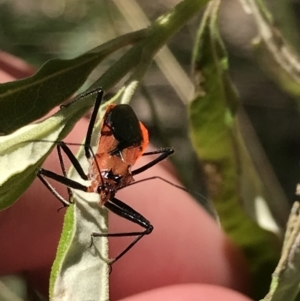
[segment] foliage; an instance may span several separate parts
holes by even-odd
[[[284,227],[288,208],[280,189],[276,191],[277,182],[272,182],[273,192],[268,186],[271,176],[257,164],[257,155],[249,145],[255,142],[247,136],[239,97],[230,77],[228,54],[220,35],[218,23],[220,0],[211,0],[207,6],[197,34],[192,63],[195,92],[193,96],[188,95],[193,86],[182,70],[174,62],[172,56],[164,46],[194,15],[200,11],[208,1],[184,0],[173,9],[163,14],[146,29],[139,30],[111,39],[90,51],[67,60],[58,59],[50,60],[32,77],[0,86],[0,132],[6,135],[0,138],[0,169],[8,172],[0,174],[0,209],[11,206],[32,182],[38,169],[55,145],[40,140],[61,141],[71,130],[73,126],[93,105],[94,94],[84,98],[77,96],[71,105],[59,110],[52,116],[34,124],[30,124],[45,115],[51,109],[69,99],[88,79],[89,91],[102,86],[107,92],[127,77],[111,101],[128,104],[154,60],[187,105],[190,137],[195,151],[202,163],[209,194],[219,214],[224,229],[243,250],[250,263],[255,280],[255,290],[253,294],[257,299],[266,294],[271,274],[278,259],[280,240],[270,233],[260,228],[254,220],[259,220],[253,205],[258,196],[263,197],[270,208],[279,230]],[[93,232],[94,227],[107,231],[107,211],[98,210],[97,200],[85,194],[76,194],[76,205],[69,208],[65,218],[65,224],[52,273],[50,296],[54,299],[63,292],[69,300],[75,300],[74,293],[80,299],[106,300],[108,296],[108,265],[98,259],[99,255],[94,249],[87,250],[89,233]],[[243,0],[243,9],[251,14],[258,27],[258,33],[252,44],[260,65],[272,80],[286,92],[299,97],[299,57],[286,42],[279,30],[274,24],[272,16],[261,0]],[[290,221],[289,231],[286,235],[283,256],[273,278],[271,290],[264,300],[286,300],[287,296],[295,298],[298,292],[298,283],[290,266],[299,271],[297,234],[298,224]],[[86,266],[90,267],[86,279],[101,279],[103,287],[97,287],[93,281],[81,282]],[[182,166],[194,166],[196,161],[182,163],[179,169],[183,179],[187,179],[186,175],[193,175],[189,168],[184,172]],[[107,242],[101,239],[100,256],[107,259]],[[77,40],[70,48],[80,51],[84,44]],[[99,75],[99,66],[110,66],[103,74]],[[299,210],[297,206],[291,218],[297,219]],[[70,21],[66,26],[67,30],[76,26]],[[84,155],[79,153],[80,160],[84,166]],[[97,142],[97,134],[92,141],[94,146]],[[70,176],[75,179],[76,175],[70,170]],[[90,220],[100,221],[91,226]],[[189,56],[191,52],[189,47],[185,55]],[[107,16],[103,13],[101,18],[107,20]],[[88,22],[88,18],[81,17],[83,21]],[[173,78],[175,73],[180,80]],[[189,88],[181,90],[182,85]],[[57,24],[59,29],[63,22]],[[248,189],[244,190],[245,182]],[[251,190],[251,194],[244,193]]]

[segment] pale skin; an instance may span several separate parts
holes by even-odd
[[[241,253],[227,238],[217,225],[189,195],[167,184],[154,180],[127,188],[117,193],[117,197],[144,215],[155,226],[152,234],[143,238],[139,243],[114,265],[110,276],[111,300],[139,301],[156,300],[200,300],[245,301],[250,299],[238,292],[246,293],[250,290],[248,267]],[[57,212],[60,204],[39,180],[35,181],[18,202],[8,209],[0,213],[0,274],[20,273],[26,277],[32,286],[47,295],[50,268],[54,258],[63,220],[64,210]],[[0,55],[0,70],[2,58],[16,72],[0,71],[0,82],[12,80],[22,75],[32,72],[27,66],[12,57],[4,57]],[[138,177],[142,178],[158,175],[171,181],[177,183],[176,179],[167,163],[157,165]],[[138,228],[117,216],[111,214],[109,228],[111,232],[121,232]],[[82,119],[65,141],[81,142],[85,136],[88,120]],[[114,237],[110,242],[110,256],[116,256],[124,247],[124,240]],[[44,168],[59,172],[59,164],[55,151],[44,164]],[[146,163],[150,158],[141,158],[136,167]],[[57,184],[58,191],[65,194],[65,186]]]

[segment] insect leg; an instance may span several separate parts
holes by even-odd
[[[62,203],[64,207],[70,205],[70,201],[65,200],[55,189],[46,179],[46,177],[54,180],[63,184],[68,187],[80,190],[86,192],[88,188],[88,187],[81,184],[64,176],[55,173],[49,170],[48,170],[41,168],[37,171],[37,176],[53,195]]]
[[[92,90],[90,90],[79,95],[74,99],[66,105],[62,105],[61,108],[62,109],[69,106],[80,99],[87,97],[96,93],[97,93],[97,96],[95,102],[94,108],[91,116],[90,121],[87,132],[85,143],[85,154],[88,159],[92,156],[90,152],[90,150],[91,138],[96,119],[100,106],[102,102],[104,92],[102,88],[99,87]]]
[[[58,193],[54,187],[47,181],[39,170],[37,174],[38,177],[41,181],[52,194],[62,203],[63,207],[69,206],[70,205],[70,201],[68,201]],[[60,209],[59,207],[58,211]]]
[[[137,236],[120,254],[110,261],[110,264],[113,264],[129,251],[144,235],[148,235],[153,231],[153,227],[149,221],[139,213],[132,208],[116,198],[112,198],[109,202],[105,203],[105,207],[106,207],[111,211],[116,214],[130,221],[139,225],[145,229],[144,231],[140,231],[123,233],[91,233],[92,239],[93,244],[93,237],[118,237]]]
[[[62,203],[64,207],[69,205],[72,194],[71,188],[69,187],[86,191],[86,187],[68,178],[67,177],[67,173],[64,162],[62,154],[62,149],[67,156],[82,179],[87,180],[88,178],[84,172],[79,162],[70,149],[62,140],[57,145],[57,149],[60,165],[62,170],[63,176],[57,174],[51,171],[42,168],[38,171],[37,175],[42,182],[55,197]],[[69,201],[65,200],[55,189],[46,179],[45,177],[51,178],[67,186],[68,193],[69,197]]]
[[[172,148],[164,148],[154,151],[148,152],[143,154],[143,156],[148,155],[160,154],[160,156],[143,166],[137,169],[132,171],[132,174],[133,176],[143,172],[155,165],[161,161],[165,159],[174,153],[174,149]]]
[[[66,178],[67,173],[65,167],[65,166],[61,152],[61,148],[62,149],[69,159],[77,172],[83,180],[88,180],[88,178],[84,171],[83,170],[78,160],[68,146],[62,141],[60,141],[57,146],[58,155],[59,159],[63,174]]]
[[[67,172],[65,166],[65,165],[61,151],[61,148],[64,149],[64,141],[63,143],[62,141],[58,143],[56,148],[57,150],[59,160],[62,172],[65,177],[67,176]],[[73,194],[71,189],[67,186],[67,189],[69,197],[69,203],[71,202],[72,196]],[[42,181],[45,185],[45,182],[49,183],[43,178],[44,181]],[[69,151],[70,151],[69,147],[68,150],[65,150],[65,153]],[[59,195],[56,196],[60,199],[61,196]],[[47,184],[46,187],[48,187],[49,188]],[[42,179],[42,177],[39,178]]]
[[[93,130],[98,112],[101,104],[102,102],[104,92],[103,91],[100,87],[97,91],[97,96],[95,102],[94,108],[92,113],[88,127],[85,143],[85,154],[88,159],[93,155],[90,152],[91,139]]]

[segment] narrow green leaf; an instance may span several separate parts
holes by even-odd
[[[262,1],[254,0],[242,0],[247,7],[248,13],[250,12],[253,16],[258,28],[259,33],[253,41],[254,50],[255,50],[256,57],[261,66],[272,79],[280,85],[282,89],[293,95],[298,96],[300,95],[300,60],[299,56],[290,45],[289,46],[278,28],[274,24],[272,16]]]
[[[235,138],[237,130],[235,118],[238,103],[238,99],[228,73],[228,61],[226,51],[220,38],[217,27],[217,16],[220,0],[213,0],[208,5],[200,26],[194,52],[193,61],[196,84],[196,96],[189,106],[189,118],[192,142],[197,153],[203,164],[207,174],[208,185],[211,189],[211,196],[221,220],[224,229],[229,235],[243,250],[248,259],[255,278],[256,290],[255,295],[262,297],[268,286],[271,274],[276,264],[279,254],[279,247],[274,245],[275,239],[271,234],[262,229],[246,215],[241,206],[239,191],[239,141]]]
[[[6,83],[0,85],[0,133],[5,135],[10,133],[23,126],[40,118],[50,111],[51,109],[60,104],[67,99],[80,88],[94,68],[107,56],[113,52],[129,44],[140,40],[145,34],[145,30],[143,30],[119,37],[100,46],[78,57],[68,60],[54,59],[46,62],[36,74],[31,77],[22,80]]]
[[[299,300],[299,294],[300,286],[299,288],[300,274],[300,243],[299,239],[300,225],[300,206],[299,202],[295,202],[291,210],[287,225],[281,256],[278,264],[272,276],[272,280],[269,292],[262,301],[283,301],[287,300],[291,301],[295,300]]]

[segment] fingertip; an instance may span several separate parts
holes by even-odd
[[[148,301],[152,300],[175,301],[181,301],[185,300],[194,301],[204,300],[225,301],[252,301],[248,297],[241,294],[237,292],[223,287],[219,287],[214,285],[202,284],[182,284],[180,285],[176,285],[155,289],[148,291],[135,295],[119,300],[122,301]]]
[[[0,82],[3,83],[30,76],[31,75],[35,72],[35,69],[31,66],[19,58],[12,55],[8,53],[1,51],[0,52]]]

